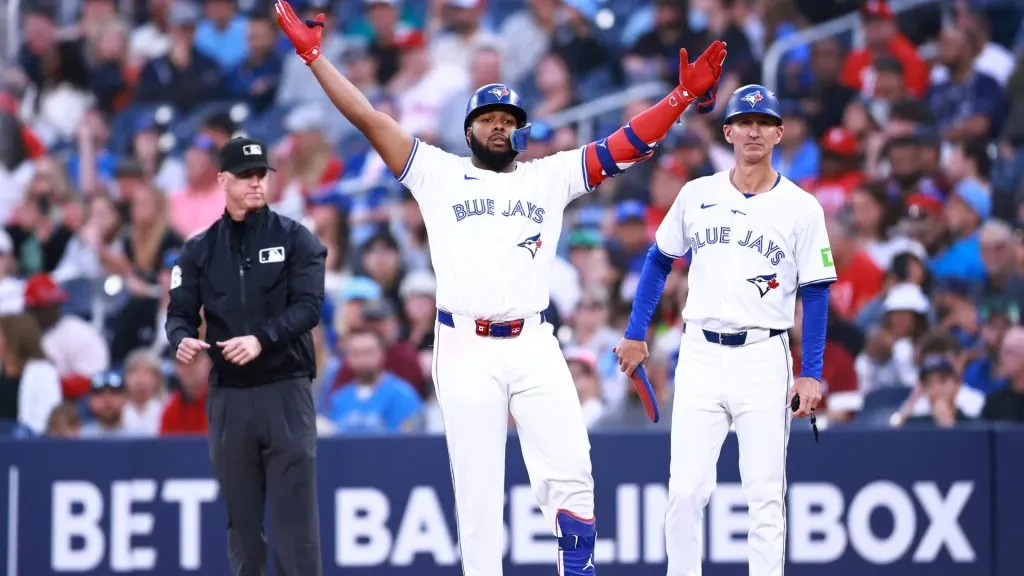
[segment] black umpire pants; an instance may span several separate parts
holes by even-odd
[[[228,513],[228,555],[233,576],[263,576],[267,574],[267,542],[264,532],[264,509],[268,510],[274,563],[277,576],[322,576],[316,484],[316,416],[309,378],[302,378],[245,388],[210,386],[208,394],[209,443],[211,460]]]

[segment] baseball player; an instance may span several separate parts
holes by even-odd
[[[727,47],[716,41],[692,65],[681,50],[680,84],[668,96],[604,140],[527,163],[516,162],[516,155],[525,148],[530,128],[518,94],[501,84],[480,87],[469,101],[463,129],[472,157],[462,158],[443,151],[404,132],[392,118],[373,109],[367,100],[320,52],[321,20],[301,22],[285,0],[277,1],[277,21],[340,112],[364,133],[391,171],[412,192],[423,214],[437,281],[437,315],[432,375],[444,422],[453,480],[463,575],[468,576],[500,576],[502,572],[505,444],[509,411],[516,420],[524,458],[537,501],[558,542],[557,571],[562,576],[594,575],[596,528],[589,442],[575,388],[558,342],[541,313],[548,308],[550,277],[566,204],[639,161],[647,159],[687,107],[702,98],[704,107],[711,105]]]
[[[647,254],[625,336],[616,349],[622,370],[630,375],[648,356],[645,338],[652,313],[659,300],[673,260],[691,253],[688,299],[682,313],[684,327],[675,379],[666,539],[669,576],[700,576],[704,510],[716,484],[716,462],[730,425],[734,426],[739,441],[741,482],[750,509],[749,568],[750,576],[782,576],[785,556],[785,521],[786,459],[791,411],[799,418],[812,416],[818,402],[830,285],[836,278],[822,208],[815,198],[772,169],[772,151],[782,138],[783,128],[776,96],[760,85],[746,85],[732,93],[724,117],[723,133],[735,152],[734,168],[686,183],[656,233],[656,241]],[[793,382],[792,358],[786,331],[793,326],[797,291],[804,302],[802,375]]]

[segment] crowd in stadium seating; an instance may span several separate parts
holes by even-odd
[[[294,0],[304,17],[327,13],[323,51],[379,107],[411,133],[456,154],[468,154],[462,126],[467,98],[475,86],[504,81],[524,95],[534,127],[525,160],[576,147],[609,133],[653,101],[635,98],[617,109],[566,119],[563,112],[634,86],[675,81],[679,47],[698,55],[712,38],[729,42],[720,95],[752,81],[777,87],[786,129],[773,166],[816,196],[825,209],[839,280],[832,288],[821,414],[831,426],[958,426],[974,421],[1024,421],[1024,204],[1024,10],[1007,0],[938,1],[902,13],[882,0],[867,0],[858,7],[836,0]],[[0,418],[6,433],[80,437],[149,436],[204,433],[207,357],[187,366],[174,363],[163,332],[170,269],[183,242],[221,216],[225,203],[216,183],[218,147],[239,132],[270,142],[276,169],[267,195],[275,210],[305,222],[329,248],[325,308],[316,336],[319,358],[316,392],[322,434],[442,432],[430,374],[436,291],[426,233],[416,204],[354,127],[336,112],[276,26],[272,5],[264,0],[24,1],[12,29],[21,42],[0,69]],[[687,115],[654,156],[568,207],[549,308],[591,430],[668,428],[681,328],[679,313],[688,292],[685,258],[676,264],[652,329],[649,371],[667,417],[653,426],[617,366],[612,348],[621,337],[646,250],[683,182],[729,168],[733,157],[718,128],[718,112],[707,116]],[[853,9],[860,16],[858,28],[786,51],[772,78],[763,77],[769,45]],[[799,372],[799,320],[790,335]]]

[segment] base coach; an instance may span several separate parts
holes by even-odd
[[[210,457],[228,514],[228,554],[234,576],[261,576],[267,573],[267,543],[263,532],[265,504],[268,511],[273,556],[278,576],[318,576],[322,574],[315,475],[316,417],[311,388],[316,371],[312,331],[319,321],[324,294],[326,247],[304,226],[267,208],[265,198],[270,167],[264,142],[237,137],[221,148],[218,184],[225,191],[226,211],[220,219],[186,243],[172,271],[166,333],[178,361],[188,363],[205,351],[213,360],[207,404]],[[205,341],[198,339],[201,308],[206,322]]]

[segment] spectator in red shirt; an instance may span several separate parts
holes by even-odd
[[[841,75],[843,84],[860,91],[863,96],[871,97],[875,94],[876,76],[874,65],[876,60],[887,56],[895,59],[902,64],[907,91],[917,98],[922,98],[928,88],[929,68],[918,53],[916,48],[897,28],[892,12],[887,3],[882,0],[867,0],[861,9],[865,41],[865,48],[848,53]]]
[[[160,436],[179,435],[200,435],[206,433],[208,426],[206,410],[206,401],[208,381],[211,365],[209,357],[204,353],[199,353],[191,364],[176,363],[175,370],[180,388],[174,392],[164,410],[161,421]]]
[[[851,191],[863,181],[864,176],[860,169],[861,161],[860,147],[856,136],[848,129],[837,126],[827,130],[820,142],[821,155],[820,174],[818,178],[805,182],[803,187],[817,198],[827,215],[834,214],[849,202]]]
[[[829,218],[826,223],[838,280],[831,286],[830,297],[831,309],[842,318],[850,320],[855,318],[860,309],[877,295],[883,287],[884,273],[875,263],[865,250],[859,246],[848,218],[844,213],[842,216]]]

